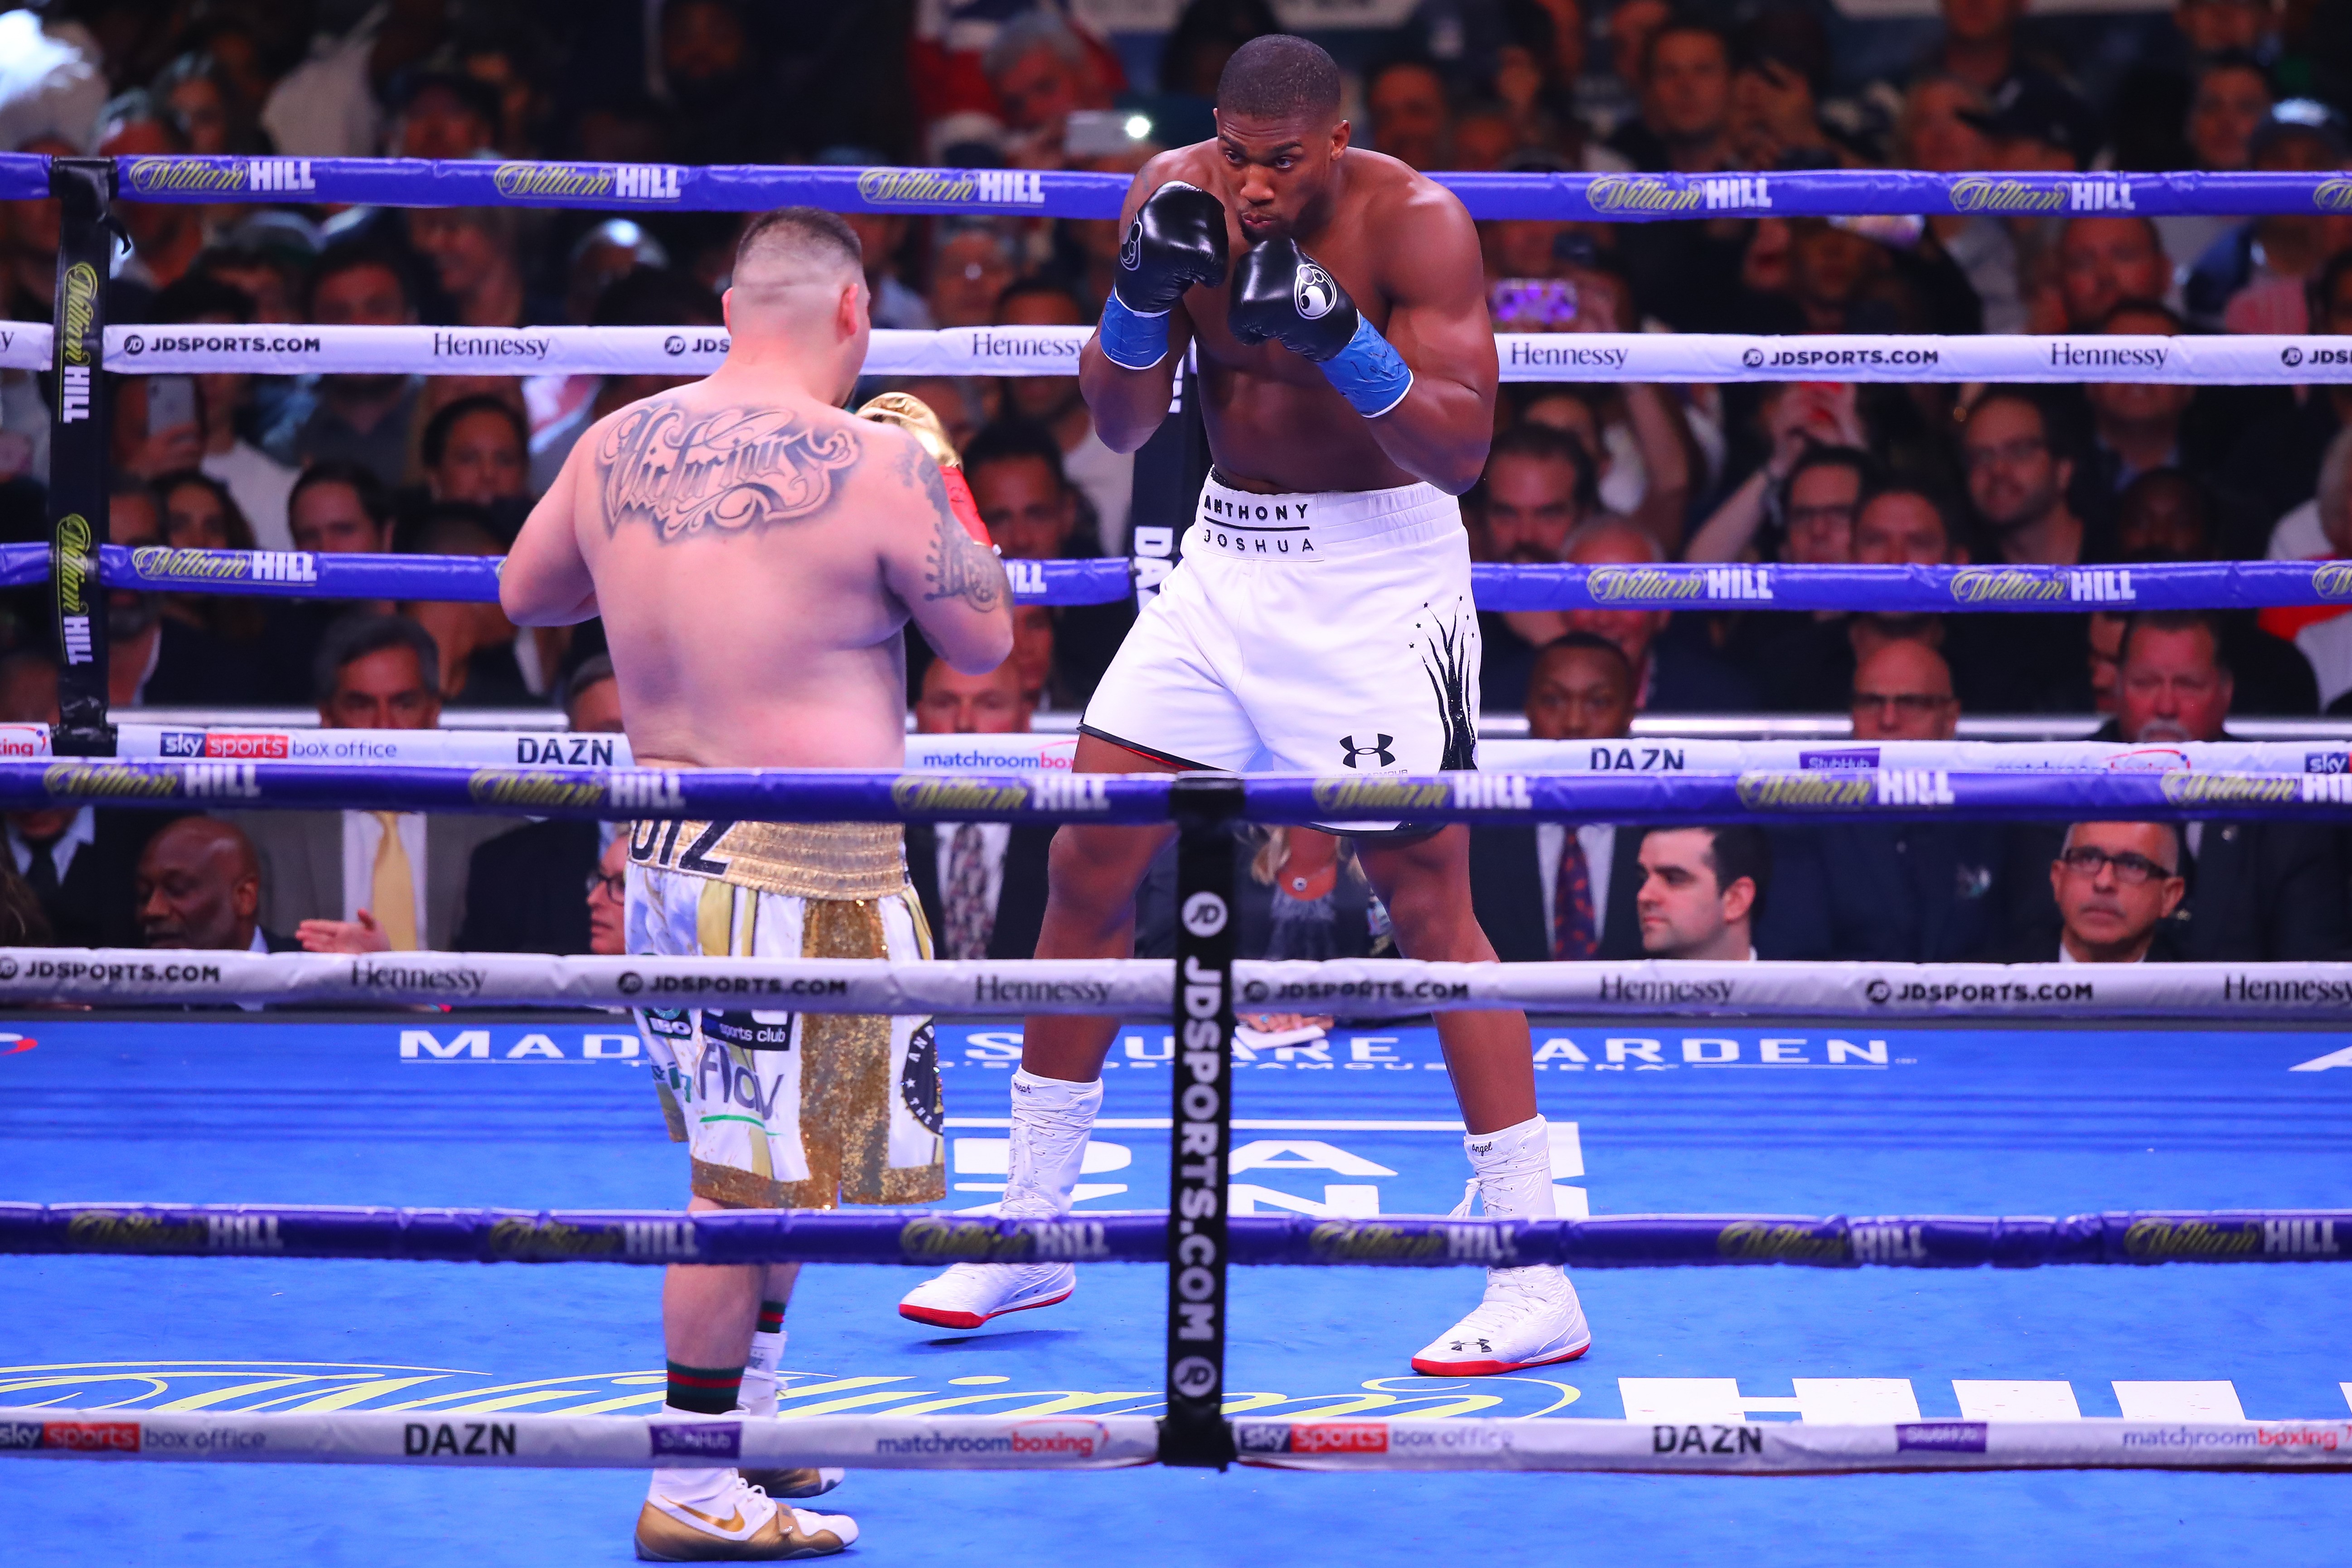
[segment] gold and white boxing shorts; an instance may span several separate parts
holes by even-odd
[[[691,1150],[693,1193],[732,1207],[833,1208],[839,1204],[913,1204],[944,1196],[943,1108],[931,1019],[726,1008],[637,1009],[636,1015],[656,1079]],[[652,821],[633,825],[626,913],[630,953],[915,961],[931,957],[930,939],[907,876],[899,826]]]

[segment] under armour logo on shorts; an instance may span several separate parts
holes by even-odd
[[[1391,749],[1394,737],[1381,732],[1376,736],[1375,744],[1359,746],[1353,734],[1341,737],[1342,760],[1345,766],[1353,769],[1360,767],[1358,758],[1364,755],[1377,755],[1379,767],[1393,766],[1397,760]]]

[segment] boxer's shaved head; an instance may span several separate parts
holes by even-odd
[[[731,337],[730,358],[787,352],[813,374],[819,361],[839,360],[816,379],[827,402],[846,399],[865,357],[870,326],[869,294],[859,238],[841,217],[814,207],[797,206],[773,210],[751,220],[739,241],[732,275],[721,305]]]
[[[751,220],[738,244],[731,280],[736,289],[833,282],[864,273],[862,245],[856,232],[838,216],[813,207],[796,206],[770,211]]]
[[[1259,37],[1242,45],[1227,61],[1218,81],[1216,107],[1222,115],[1260,121],[1311,120],[1327,123],[1339,117],[1343,84],[1336,63],[1321,47],[1303,37],[1278,34]]]

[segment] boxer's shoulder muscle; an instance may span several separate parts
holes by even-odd
[[[874,429],[835,410],[793,406],[771,400],[714,398],[704,386],[660,395],[617,411],[597,425],[585,483],[610,536],[638,530],[660,542],[758,535],[774,527],[822,519],[845,504],[871,455]]]

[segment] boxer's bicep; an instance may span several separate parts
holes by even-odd
[[[500,569],[499,601],[506,616],[519,626],[572,625],[597,615],[594,581],[578,542],[577,498],[587,442],[576,443],[551,486],[531,511]]]
[[[913,439],[894,431],[888,450],[877,450],[877,481],[886,495],[881,562],[884,580],[931,647],[954,668],[964,673],[982,673],[1001,664],[1012,648],[1011,592],[1003,565],[991,548],[973,539],[956,512],[939,468]]]
[[[1387,289],[1393,305],[1386,334],[1419,380],[1431,379],[1455,384],[1490,400],[1498,382],[1498,366],[1492,319],[1486,298],[1484,268],[1474,226],[1454,203],[1445,207],[1420,206],[1409,211],[1400,243],[1388,248]]]

